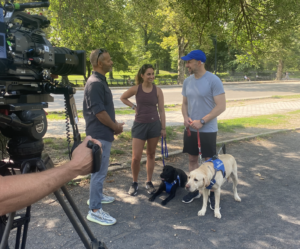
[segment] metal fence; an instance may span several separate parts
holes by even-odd
[[[133,80],[114,79],[107,79],[108,85],[113,87],[120,86],[131,86],[135,85],[135,81]],[[177,84],[177,79],[165,78],[158,78],[160,79],[155,79],[155,84],[162,85],[172,85]],[[70,82],[73,86],[77,86],[77,87],[86,85],[84,80],[70,80]]]
[[[227,82],[256,81],[270,81],[275,79],[277,75],[273,74],[268,74],[270,75],[247,75],[248,79],[246,80],[243,75],[225,76],[219,76],[220,78],[223,82]],[[113,87],[122,86],[131,86],[135,85],[135,81],[132,79],[133,80],[123,79],[107,79],[108,84]],[[177,85],[178,83],[176,78],[156,78],[154,81],[156,85]],[[74,86],[80,87],[85,85],[85,81],[83,80],[70,80],[70,83]]]

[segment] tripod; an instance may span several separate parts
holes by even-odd
[[[8,150],[12,160],[8,161],[1,161],[0,168],[4,167],[11,168],[12,172],[15,172],[15,169],[19,169],[23,175],[24,174],[38,171],[42,171],[55,167],[50,157],[47,154],[42,160],[41,155],[44,145],[42,140],[36,141],[29,141],[25,138],[14,138],[9,141],[8,146],[10,148],[13,144],[13,149],[9,149]],[[59,191],[55,191],[54,194],[59,202],[70,221],[78,234],[86,249],[107,249],[104,243],[101,242],[96,239],[85,221],[65,186],[64,185],[61,189],[85,231],[90,239],[90,243],[81,229],[70,209],[65,202]],[[11,213],[8,215],[8,219],[0,247],[0,249],[6,249],[9,235],[11,229],[17,228],[15,248],[20,248],[20,242],[22,230],[23,227],[23,234],[22,238],[21,249],[25,249],[27,237],[28,228],[30,220],[31,205],[26,208],[26,213],[15,219],[15,213]],[[32,148],[29,150],[25,150],[25,148]]]

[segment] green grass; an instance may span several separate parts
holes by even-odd
[[[238,129],[249,127],[255,127],[263,125],[264,126],[274,126],[282,124],[286,122],[286,117],[287,116],[283,115],[273,114],[275,115],[264,115],[255,117],[243,118],[239,118],[227,120],[222,120],[218,121],[218,126],[220,131],[227,132],[234,132],[234,129]]]
[[[125,108],[127,109],[121,108],[123,109],[115,109],[115,114],[118,115],[133,114],[135,114],[135,110],[129,109]]]
[[[166,129],[166,136],[167,142],[171,141],[172,140],[176,137],[176,127],[171,126],[167,126]]]
[[[139,68],[134,69],[136,70],[128,71],[113,71],[113,75],[114,79],[121,79],[125,78],[122,76],[130,76],[131,80],[134,80],[135,77],[139,69]],[[71,75],[67,78],[71,81],[79,80],[80,81],[84,80],[84,78],[83,76],[75,75]],[[158,71],[160,72],[159,75],[177,75],[177,73],[171,73],[167,71],[162,70]],[[107,72],[106,76],[108,77],[109,74]],[[58,80],[61,80],[61,78],[60,76]]]
[[[51,138],[45,138],[43,140],[45,145],[46,144],[53,144],[54,142],[55,141]]]
[[[300,110],[295,110],[297,111],[288,112],[288,114],[300,114]]]
[[[53,112],[48,112],[47,119],[50,120],[65,120],[65,112],[63,111],[55,111]],[[78,113],[78,118],[83,118],[83,114],[82,110],[76,112]]]
[[[111,149],[110,154],[111,155],[120,155],[125,154],[125,152],[121,150],[115,149]]]
[[[273,95],[272,98],[283,99],[289,99],[300,98],[300,95],[289,95],[285,96],[277,95]]]
[[[125,131],[123,132],[119,135],[118,136],[119,138],[125,140],[126,141],[130,141],[131,139],[131,131]]]

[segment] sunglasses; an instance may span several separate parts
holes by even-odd
[[[97,58],[97,62],[101,54],[102,54],[107,51],[105,49],[101,49],[100,47],[98,57]]]

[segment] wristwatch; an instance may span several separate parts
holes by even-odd
[[[136,107],[136,105],[134,103],[131,108],[132,109],[134,110]]]
[[[200,121],[202,125],[205,125],[205,121],[206,120],[202,119]]]

